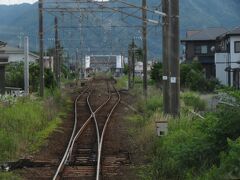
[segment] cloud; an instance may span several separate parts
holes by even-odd
[[[38,0],[0,0],[0,4],[4,4],[9,5],[15,4],[28,3],[33,3],[37,1]]]

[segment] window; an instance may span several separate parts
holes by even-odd
[[[196,46],[195,49],[195,54],[201,54],[201,46]]]
[[[208,52],[208,46],[206,45],[202,45],[200,46],[195,46],[195,54],[207,54]]]
[[[235,47],[234,46],[235,50],[235,53],[240,53],[240,41],[235,41],[234,45]]]
[[[208,47],[206,46],[201,46],[201,54],[207,54],[208,52]]]

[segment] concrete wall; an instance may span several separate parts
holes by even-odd
[[[240,61],[240,53],[235,53],[235,41],[240,41],[240,36],[234,36],[230,37],[230,50],[231,58],[231,62],[235,62]],[[234,68],[238,68],[239,66],[240,65],[236,63],[232,63],[231,67]]]
[[[227,61],[229,54],[227,53],[216,53],[215,55],[216,71],[216,78],[222,83],[220,84],[227,85],[228,85],[228,79],[227,72],[225,70],[228,66]]]

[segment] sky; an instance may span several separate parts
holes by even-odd
[[[0,4],[4,4],[9,5],[15,4],[28,3],[33,3],[39,0],[0,0]],[[109,1],[107,0],[95,0],[97,1],[101,1],[99,2],[104,1]]]
[[[38,0],[0,0],[0,4],[4,4],[9,5],[15,4],[28,3],[33,3],[37,1]]]

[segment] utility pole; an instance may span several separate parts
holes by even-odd
[[[179,55],[179,48],[180,44],[179,39],[179,0],[170,0],[169,11],[170,9],[170,20],[171,18],[170,25],[170,33],[171,37],[170,42],[170,51],[171,49],[170,58],[170,81],[171,99],[171,114],[174,116],[178,116],[180,112],[179,113],[180,103],[180,74]]]
[[[132,40],[132,87],[134,87],[135,83],[135,46],[134,37]]]
[[[170,97],[169,78],[170,80],[169,71],[169,58],[170,54],[169,43],[170,36],[169,29],[169,16],[169,0],[162,0],[162,10],[166,15],[167,16],[163,16],[162,37],[163,60],[163,78],[162,76],[163,84],[163,100],[164,112],[165,114],[169,114],[170,112]]]
[[[39,10],[39,49],[40,57],[39,61],[40,69],[40,96],[43,97],[44,95],[44,68],[43,51],[43,0],[39,0],[38,2]]]
[[[132,88],[131,83],[131,79],[132,65],[130,58],[130,57],[132,50],[129,48],[132,48],[130,44],[129,46],[128,53],[128,89],[131,89]]]
[[[80,78],[81,80],[85,78],[83,77],[84,75],[83,71],[84,73],[83,68],[83,56],[81,52],[80,59]]]
[[[76,79],[79,80],[79,74],[80,76],[79,71],[79,51],[77,47],[76,52],[76,56],[75,69]]]
[[[79,26],[80,38],[80,53],[79,57],[80,63],[80,78],[81,80],[84,79],[84,75],[83,64],[83,41],[84,41],[83,37],[84,37],[83,35],[82,24],[84,20],[83,18],[84,18],[83,12],[81,10],[80,26],[79,24],[80,28]]]
[[[29,40],[27,35],[24,39],[24,53],[25,57],[24,66],[24,88],[25,96],[28,96],[29,94]]]
[[[146,99],[147,97],[147,4],[146,0],[142,0],[142,12],[143,24],[142,28],[143,44],[143,93]]]
[[[55,27],[54,25],[55,31],[55,59],[54,64],[55,70],[54,70],[57,83],[57,86],[60,87],[60,74],[59,70],[60,66],[59,48],[59,42],[58,27],[58,19],[59,18],[55,17],[54,21]]]

